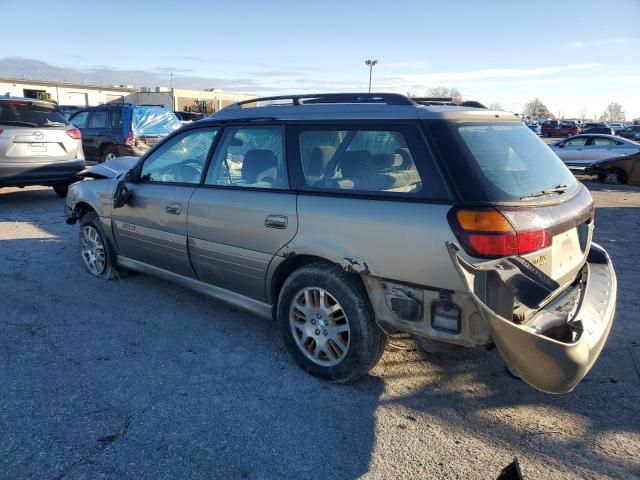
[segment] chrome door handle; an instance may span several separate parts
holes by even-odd
[[[168,214],[172,214],[179,215],[181,212],[181,205],[179,204],[171,204],[166,206],[166,211]]]
[[[270,215],[265,218],[264,226],[268,228],[285,229],[288,223],[288,218],[283,215]]]

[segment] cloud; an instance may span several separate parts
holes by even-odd
[[[638,42],[640,39],[636,38],[610,38],[608,39],[602,39],[586,41],[576,41],[568,43],[564,46],[567,48],[579,48],[596,46],[617,45],[626,44],[634,42]]]
[[[168,66],[166,67],[156,67],[154,70],[168,74],[171,73],[186,73],[193,72],[193,69],[187,69]]]
[[[283,69],[281,70],[273,69],[271,70],[259,71],[249,72],[250,75],[254,75],[260,77],[298,77],[308,75],[304,72]]]
[[[207,60],[205,59],[200,57],[188,56],[182,56],[178,57],[178,58],[189,61],[196,62],[204,62]]]
[[[425,74],[415,74],[392,76],[386,76],[385,80],[395,81],[413,84],[431,85],[440,84],[451,85],[463,82],[491,79],[496,79],[496,80],[508,78],[512,79],[537,77],[551,75],[571,70],[581,70],[597,68],[603,65],[596,63],[586,63],[561,66],[537,67],[525,69],[491,69],[470,71],[454,72],[437,72]]]

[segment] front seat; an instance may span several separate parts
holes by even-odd
[[[308,185],[314,185],[319,181],[323,179],[325,169],[329,162],[333,157],[336,151],[336,148],[329,146],[316,146],[312,150],[304,169],[305,178]]]
[[[273,151],[266,149],[252,149],[245,154],[241,170],[241,176],[245,183],[252,186],[266,188],[272,188],[277,178],[277,157]]]

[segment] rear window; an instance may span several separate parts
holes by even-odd
[[[566,192],[572,192],[577,186],[576,179],[554,152],[529,129],[521,123],[471,123],[429,122],[428,129],[461,196],[467,202],[517,202],[528,196],[563,185],[566,186]]]
[[[56,105],[50,104],[34,103],[27,101],[0,101],[0,124],[5,125],[10,125],[41,128],[46,127],[67,126],[68,122],[65,116],[61,113]]]

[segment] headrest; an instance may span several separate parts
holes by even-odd
[[[396,149],[395,154],[400,155],[402,158],[401,168],[404,169],[408,169],[412,167],[414,163],[413,159],[410,152],[409,152],[408,148],[400,148]]]
[[[326,166],[336,152],[336,148],[329,146],[318,146],[313,148],[305,171],[305,175],[310,176],[319,176],[323,175]]]
[[[350,151],[343,153],[340,162],[340,166],[343,178],[352,177],[356,177],[366,175],[369,173],[370,165],[372,161],[372,156],[370,152],[366,150],[358,150],[356,151]]]
[[[403,162],[403,157],[399,154],[379,154],[373,156],[373,169],[378,172],[388,169],[397,168],[401,166]]]
[[[266,149],[254,149],[249,151],[245,154],[241,171],[242,177],[247,183],[256,183],[262,181],[269,181],[273,182],[276,178],[277,174],[277,158],[273,151]]]

